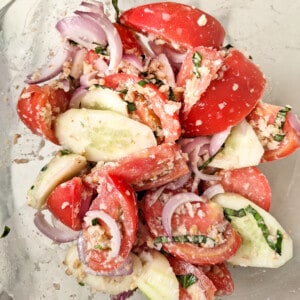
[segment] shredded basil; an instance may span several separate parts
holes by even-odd
[[[112,4],[115,10],[116,14],[116,22],[120,21],[119,20],[120,11],[118,5],[118,0],[112,0]]]
[[[108,56],[108,53],[107,46],[105,46],[97,45],[94,50],[96,54],[100,54],[106,56]]]
[[[175,94],[172,88],[170,86],[169,88],[168,95],[168,99],[172,101],[173,101],[177,100],[175,98]]]
[[[99,222],[97,218],[94,218],[94,220],[93,218],[91,222],[92,226],[95,226],[99,224]]]
[[[249,205],[245,208],[244,208],[237,210],[226,208],[224,208],[224,214],[226,218],[230,221],[231,221],[233,217],[238,217],[238,218],[246,216],[247,213],[251,214],[254,218],[256,220],[257,226],[261,229],[263,236],[270,248],[280,255],[281,255],[282,251],[282,245],[283,235],[281,231],[277,229],[276,236],[276,242],[273,242],[270,238],[271,235],[269,230],[265,223],[263,217],[259,214],[257,210],[250,205]]]
[[[278,112],[275,119],[275,126],[277,126],[280,131],[282,131],[286,120],[287,113],[290,111],[291,111],[291,107],[287,105],[288,106],[285,106],[281,109]],[[275,134],[273,137],[275,141],[279,142],[283,140],[285,136],[285,134],[283,133],[278,133],[280,134]]]
[[[176,243],[184,243],[201,244],[205,244],[209,241],[213,241],[211,242],[215,243],[215,241],[209,237],[204,235],[181,235],[179,236],[171,236],[173,237],[165,236],[159,236],[154,239],[154,245],[158,245],[159,244],[175,242]]]
[[[201,74],[199,69],[201,66],[202,62],[202,58],[201,54],[197,51],[195,51],[192,57],[193,67],[193,73],[197,78],[201,78]]]
[[[10,226],[9,228],[6,224],[5,226],[2,234],[0,237],[0,238],[4,238],[9,234],[11,229],[10,230]]]
[[[194,274],[190,273],[188,274],[180,275],[176,275],[176,277],[182,287],[186,289],[197,282],[198,280],[198,279]]]
[[[46,166],[42,167],[41,172],[43,172],[47,170],[48,166],[49,165],[44,165]]]
[[[143,79],[139,81],[138,84],[139,85],[142,87],[143,87],[149,82],[147,80]]]
[[[81,282],[81,281],[77,283],[81,286],[85,286],[84,282]]]
[[[127,103],[127,108],[129,112],[132,112],[137,110],[136,104],[133,102],[126,101]]]
[[[59,151],[59,152],[61,156],[68,155],[72,153],[70,150],[64,149],[62,150]]]

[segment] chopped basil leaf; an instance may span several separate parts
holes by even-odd
[[[201,77],[201,74],[199,69],[201,66],[202,61],[202,57],[200,53],[197,51],[196,50],[192,57],[193,67],[193,75],[194,73],[196,77],[199,78]]]
[[[93,227],[94,226],[95,226],[99,224],[99,222],[97,218],[94,218],[91,222]]]
[[[143,87],[148,83],[147,80],[143,79],[142,81],[141,79],[138,83],[138,86],[139,84],[142,88]]]
[[[78,43],[70,39],[68,41],[70,45],[74,46],[78,45]]]
[[[81,286],[85,286],[84,282],[79,282],[77,283]]]
[[[177,100],[175,99],[175,95],[173,90],[170,86],[169,88],[168,99],[172,101],[173,101]]]
[[[165,236],[160,236],[155,238],[154,241],[154,245],[173,242],[178,243],[185,243],[200,244],[204,244],[208,242],[209,241],[215,242],[214,240],[204,235],[182,235],[178,236],[171,236],[173,237]]]
[[[47,170],[48,166],[49,165],[45,165],[41,170],[41,172],[43,172]]]
[[[291,107],[287,105],[288,106],[285,106],[281,109],[278,112],[276,116],[275,123],[274,121],[275,126],[277,126],[280,131],[282,131],[286,120],[286,117],[288,112],[291,111]],[[276,134],[273,137],[275,141],[280,142],[284,139],[285,135],[283,132],[282,133]]]
[[[108,56],[107,46],[103,46],[99,45],[97,46],[96,46],[94,50],[96,54],[100,54],[106,56]]]
[[[263,217],[259,214],[257,210],[250,205],[249,205],[245,208],[244,208],[237,210],[226,208],[224,208],[224,215],[230,222],[233,217],[238,217],[238,218],[246,216],[247,213],[251,214],[254,218],[256,220],[257,226],[261,229],[263,236],[270,248],[280,255],[281,255],[281,252],[283,235],[281,231],[277,230],[276,235],[276,242],[274,242],[270,239],[271,235],[269,230],[265,223]]]
[[[180,275],[176,275],[177,278],[181,286],[186,289],[197,282],[198,280],[198,279],[194,274],[190,273],[188,274]]]
[[[3,238],[7,236],[10,232],[10,227],[9,227],[5,225],[2,235],[1,234],[0,238]]]
[[[103,246],[102,246],[99,244],[95,245],[94,244],[94,249],[97,250],[103,250],[104,249]]]
[[[61,156],[68,155],[72,153],[70,150],[64,149],[65,150],[60,150],[59,152]]]
[[[112,4],[115,10],[116,14],[116,20],[118,23],[120,12],[118,5],[118,0],[112,0]]]
[[[129,112],[132,112],[136,110],[137,108],[136,109],[136,104],[134,102],[130,102],[126,101],[127,103],[127,108]]]

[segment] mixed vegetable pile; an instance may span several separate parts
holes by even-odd
[[[261,101],[267,81],[260,69],[246,54],[230,45],[224,45],[225,30],[214,17],[194,7],[174,2],[155,3],[138,6],[121,13],[115,0],[116,19],[112,21],[105,13],[104,5],[96,0],[82,1],[79,10],[59,21],[56,26],[62,38],[60,49],[48,63],[28,76],[17,104],[18,116],[30,130],[62,148],[40,172],[28,193],[28,205],[37,210],[34,221],[39,230],[57,243],[71,243],[65,259],[68,274],[72,274],[81,284],[112,295],[110,299],[128,299],[137,288],[150,299],[208,299],[234,293],[233,281],[226,264],[262,267],[279,267],[292,258],[292,240],[278,222],[268,213],[271,203],[271,190],[267,179],[257,166],[261,163],[280,159],[294,152],[300,145],[300,123],[289,106],[281,107]]]

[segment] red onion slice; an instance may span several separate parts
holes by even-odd
[[[37,228],[46,236],[54,241],[58,243],[64,243],[73,241],[77,239],[80,233],[79,231],[75,231],[68,227],[67,226],[63,227],[61,225],[58,227],[54,227],[46,220],[44,215],[42,211],[38,210],[35,215],[34,219],[34,223]]]
[[[204,198],[201,197],[194,193],[188,192],[184,193],[179,193],[169,198],[169,199],[164,206],[162,213],[162,224],[168,236],[171,237],[172,235],[171,223],[172,217],[175,211],[179,206],[188,202],[204,202]]]
[[[105,212],[101,210],[92,210],[87,212],[84,218],[84,220],[86,224],[91,224],[92,219],[99,219],[105,223],[108,227],[110,231],[111,239],[111,249],[110,254],[109,254],[111,258],[118,256],[120,250],[121,242],[121,233],[118,225],[115,219],[113,219],[110,215]]]
[[[142,72],[143,70],[143,66],[141,61],[140,58],[133,54],[124,54],[122,58],[125,61],[129,63],[137,69]]]
[[[231,131],[231,126],[225,130],[221,132],[217,133],[212,136],[209,148],[209,152],[210,156],[212,156],[216,154],[224,143],[228,137]]]
[[[120,63],[122,59],[123,48],[120,36],[117,30],[112,23],[105,14],[96,14],[98,13],[79,11],[75,11],[76,14],[86,20],[91,20],[96,21],[96,22],[101,28],[105,33],[109,47],[110,51],[110,58],[108,70],[107,74],[113,71],[117,68]]]
[[[207,197],[209,199],[213,198],[214,196],[218,194],[223,193],[225,192],[223,186],[220,184],[216,184],[214,185],[213,185],[208,188],[204,191],[202,195],[203,197]]]
[[[80,83],[81,87],[86,88],[87,88],[94,84],[98,83],[97,79],[96,78],[98,71],[92,71],[92,72],[84,74],[80,77]]]
[[[70,74],[73,78],[77,79],[82,75],[83,71],[83,63],[87,53],[87,51],[85,48],[81,48],[76,51],[73,56],[71,70],[70,69]]]
[[[299,135],[300,133],[300,120],[299,120],[297,115],[291,112],[290,111],[287,115],[287,118],[290,123],[291,126],[296,130]]]
[[[168,58],[167,57],[164,53],[160,53],[157,58],[164,67],[164,71],[168,85],[172,87],[175,87],[176,83],[175,82],[175,76],[172,68]]]
[[[82,87],[77,88],[74,92],[70,100],[69,104],[69,108],[80,108],[81,100],[86,94],[87,92],[86,88],[81,86]]]
[[[104,75],[108,70],[108,65],[106,61],[101,57],[97,59],[95,63],[95,66],[98,71],[103,73]]]
[[[66,17],[61,20],[56,24],[56,28],[60,33],[64,37],[72,40],[88,49],[94,49],[96,44],[102,45],[106,45],[107,41],[106,39],[106,35],[104,31],[97,21],[91,18],[84,18],[80,16],[73,16],[71,17]]]
[[[63,68],[63,64],[68,60],[70,59],[71,53],[71,49],[68,47],[61,47],[54,57],[45,65],[36,71],[31,74],[28,75],[26,80],[24,81],[29,84],[34,84],[41,83],[53,78],[61,72]]]

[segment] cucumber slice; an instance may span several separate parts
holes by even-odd
[[[85,156],[90,161],[113,161],[140,150],[157,145],[155,137],[153,133],[149,127],[141,123],[126,117],[118,113],[106,110],[80,109],[71,109],[57,117],[56,122],[55,132],[60,144],[74,152]]]
[[[229,169],[240,168],[250,166],[254,166],[259,164],[264,153],[264,149],[250,124],[248,124],[245,120],[238,124],[237,126],[233,127],[229,136],[225,142],[225,146],[212,160],[209,164],[209,166],[224,169]]]
[[[93,109],[108,110],[113,111],[117,113],[119,113],[125,116],[128,116],[127,103],[121,99],[120,94],[110,89],[106,88],[98,87],[100,88],[95,88],[91,89],[82,97],[81,102],[81,107],[86,108]]]
[[[142,273],[138,279],[137,284],[138,287],[141,291],[148,299],[153,300],[161,299],[162,300],[174,300],[179,299],[179,284],[175,274],[168,261],[165,256],[160,253],[156,251],[150,252],[144,252],[141,256],[141,258],[144,263]]]
[[[231,193],[223,193],[215,196],[212,200],[216,202],[224,208],[225,215],[230,214],[230,221],[233,227],[238,231],[241,236],[243,241],[241,246],[235,255],[227,261],[235,265],[257,267],[276,268],[281,266],[293,257],[293,243],[291,238],[274,217],[264,210],[247,199],[237,194]]]
[[[29,190],[27,194],[27,201],[28,205],[34,208],[38,209],[44,206],[47,199],[49,195],[54,189],[57,186],[61,183],[68,180],[76,175],[87,166],[87,161],[85,157],[78,154],[71,153],[67,151],[59,151],[55,157],[45,166],[41,170],[37,176],[34,183]]]
[[[132,253],[130,255],[133,261],[133,271],[130,275],[122,276],[98,276],[90,274],[85,271],[85,267],[79,259],[78,253],[76,245],[73,245],[68,251],[64,260],[64,264],[68,267],[66,273],[75,277],[79,284],[88,286],[95,291],[103,292],[112,295],[116,295],[125,291],[133,290],[137,288],[137,279],[140,275],[142,271],[142,265],[141,261],[138,256]]]

